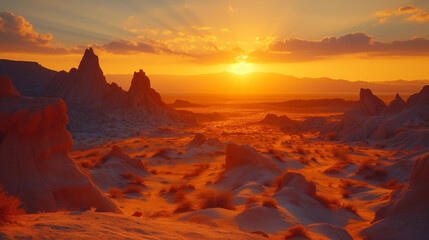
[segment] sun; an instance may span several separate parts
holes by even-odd
[[[252,64],[251,64],[244,62],[240,62],[232,65],[231,66],[229,70],[230,70],[230,72],[237,74],[245,74],[253,72],[253,68]]]

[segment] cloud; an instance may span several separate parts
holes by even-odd
[[[401,7],[397,9],[392,9],[381,11],[376,12],[377,17],[378,16],[382,16],[383,17],[379,19],[379,23],[384,23],[387,21],[388,17],[395,15],[411,14],[415,14],[403,20],[409,21],[413,21],[421,23],[429,21],[429,13],[424,11],[423,10],[412,5],[408,5],[408,6]]]
[[[98,47],[98,49],[101,49],[111,53],[118,54],[124,54],[143,53],[159,53],[160,50],[156,49],[155,48],[154,46],[148,43],[143,42],[129,41],[121,39],[119,40],[113,41]]]
[[[150,54],[164,54],[177,55],[191,58],[191,61],[206,63],[219,61],[226,58],[231,59],[231,54],[216,45],[217,38],[213,35],[204,34],[192,35],[180,32],[174,34],[171,30],[167,29],[162,30],[158,29],[128,29],[126,25],[127,30],[133,32],[139,32],[144,34],[136,36],[137,41],[122,39],[115,40],[102,44],[93,43],[91,46],[99,50],[114,54],[124,54],[122,55],[143,53]],[[60,47],[53,47],[52,35],[48,33],[44,34],[39,33],[34,30],[32,25],[21,16],[18,16],[11,12],[5,11],[0,13],[0,52],[19,52],[43,54],[65,54],[80,53],[89,46],[78,46],[70,48]],[[200,30],[207,30],[212,29],[209,27],[194,27]],[[156,36],[163,39],[154,40],[150,36]],[[135,16],[130,16],[127,21],[132,21]]]
[[[186,58],[191,62],[204,65],[226,63],[233,63],[237,62],[238,49],[234,49],[229,51],[221,49],[213,45],[209,47],[207,46],[194,52],[190,49],[173,49],[171,44],[167,42],[159,40],[151,40],[147,39],[144,41],[130,41],[121,39],[101,45],[94,44],[92,47],[99,50],[114,54],[126,55],[143,53],[150,54],[164,54],[180,56]]]
[[[32,43],[38,45],[48,45],[52,39],[52,35],[48,33],[46,34],[40,34],[34,31],[33,26],[22,17],[20,16],[15,16],[12,12],[4,11],[0,13],[0,30],[3,36],[10,38],[13,38],[18,41],[23,42],[27,42]]]
[[[127,39],[119,39],[104,43],[97,43],[89,44],[94,48],[108,53],[125,55],[142,53],[145,54],[159,54],[176,55],[184,57],[194,62],[204,64],[226,62],[231,62],[236,56],[233,51],[227,51],[217,45],[217,38],[213,35],[200,33],[196,35],[188,34],[181,32],[174,33],[168,29],[133,29],[129,28],[129,22],[134,21],[134,16],[129,16],[126,25],[124,29],[136,34],[135,41]],[[78,46],[70,48],[61,47],[58,43],[54,48],[53,37],[50,33],[43,34],[36,32],[31,24],[21,16],[18,16],[11,12],[5,11],[0,13],[0,52],[20,52],[42,54],[60,55],[80,53],[89,46]],[[205,31],[210,30],[210,27],[192,27],[198,30]],[[157,40],[152,38],[157,36]]]
[[[379,23],[385,23],[387,21],[387,17],[383,17],[385,18],[380,18],[379,21]]]
[[[427,12],[422,12],[418,13],[407,18],[406,20],[409,21],[414,21],[422,23],[424,22],[428,22],[429,20],[429,13]]]
[[[276,42],[271,45],[270,48],[271,51],[282,52],[288,52],[299,53],[305,55],[315,55],[319,56],[334,55],[346,53],[351,53],[360,52],[371,44],[373,38],[369,36],[364,33],[353,33],[342,36],[338,38],[334,37],[327,37],[319,41],[313,41],[297,39],[290,39]]]
[[[293,62],[312,61],[324,59],[334,56],[349,54],[358,54],[370,57],[383,56],[429,56],[429,39],[415,37],[410,40],[385,42],[376,41],[374,37],[361,32],[347,34],[340,37],[326,37],[320,40],[289,39],[278,41],[273,37],[257,37],[253,43],[257,50],[247,50],[232,47],[241,45],[237,41],[232,43],[219,41],[216,36],[205,33],[191,34],[183,32],[173,32],[167,29],[149,29],[143,34],[135,34],[135,39],[119,39],[110,41],[106,43],[93,43],[93,47],[102,51],[113,54],[160,54],[181,56],[190,61],[201,64],[211,64],[232,63],[239,61],[266,63],[271,62]],[[41,54],[65,54],[80,53],[88,46],[77,46],[72,48],[54,47],[53,36],[48,33],[43,34],[35,31],[32,25],[21,16],[17,16],[10,12],[0,12],[0,52],[21,52]],[[409,21],[428,21],[429,14],[422,12],[418,12],[409,17]],[[412,11],[410,7],[394,10],[401,12]],[[207,27],[195,27],[200,29],[211,29]],[[160,34],[154,35],[154,31]]]
[[[420,9],[412,5],[408,5],[408,6],[401,7],[397,9],[391,9],[382,11],[378,11],[377,10],[376,15],[381,16],[389,16],[396,15],[407,14],[415,12],[420,10]]]
[[[161,32],[165,35],[171,35],[172,33],[172,31],[167,29],[166,29]]]
[[[211,30],[211,27],[205,26],[200,27],[196,26],[193,26],[192,28],[197,30],[204,31]]]
[[[271,36],[267,36],[265,37],[256,37],[255,42],[256,43],[261,45],[268,46],[275,41],[276,37]]]
[[[74,53],[80,51],[81,47],[77,47],[68,49],[59,47],[57,48],[51,46],[52,35],[50,33],[40,34],[33,30],[33,26],[21,16],[18,16],[11,12],[7,11],[0,12],[0,52],[23,52],[47,54],[63,54]]]
[[[374,40],[374,37],[359,32],[345,35],[338,38],[334,37],[327,37],[317,41],[304,40],[300,39],[289,39],[272,43],[266,51],[255,51],[250,54],[249,60],[255,62],[296,62],[317,60],[324,59],[328,57],[349,54],[365,54],[370,57],[373,56],[429,56],[429,39],[415,37],[405,41],[378,42]]]
[[[217,51],[214,51],[210,53],[206,53],[190,55],[191,59],[191,63],[192,62],[205,65],[214,64],[221,64],[219,63],[227,64],[236,63],[237,61],[237,55],[232,51],[228,51],[221,50]]]

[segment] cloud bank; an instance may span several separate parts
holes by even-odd
[[[92,43],[88,45],[107,53],[124,55],[131,54],[141,54],[176,55],[184,57],[189,61],[200,64],[224,64],[242,61],[258,63],[283,62],[294,62],[313,61],[346,54],[360,54],[368,57],[385,56],[429,56],[429,39],[414,37],[408,40],[384,42],[376,41],[374,37],[362,32],[352,33],[337,37],[326,37],[320,40],[307,40],[294,38],[274,41],[275,37],[265,38],[256,38],[256,41],[261,43],[261,48],[247,52],[240,48],[233,46],[229,48],[221,47],[215,35],[190,35],[180,32],[170,32],[162,35],[163,39],[157,40],[138,35],[135,40],[118,39],[105,43]],[[81,53],[87,46],[77,46],[72,48],[54,47],[52,41],[53,37],[50,33],[43,34],[36,32],[31,24],[21,16],[16,16],[11,12],[5,11],[0,13],[0,52],[18,52],[48,54],[64,54]],[[409,17],[409,21],[426,21],[429,15],[410,5],[383,14],[401,14],[418,13]]]
[[[331,56],[350,54],[365,54],[370,57],[373,56],[429,56],[429,39],[415,37],[411,39],[403,41],[380,42],[375,41],[374,37],[368,35],[364,33],[359,32],[349,34],[339,37],[327,37],[317,41],[304,40],[300,39],[289,39],[275,42],[265,51],[255,51],[250,55],[250,59],[255,62],[298,62],[324,59]]]

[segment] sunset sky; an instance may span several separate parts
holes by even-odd
[[[127,74],[142,68],[149,74],[197,74],[230,71],[238,73],[257,72],[273,72],[302,77],[326,77],[368,81],[406,79],[429,79],[429,1],[381,0],[363,0],[359,1],[343,0],[273,0],[269,1],[251,0],[210,1],[206,0],[156,0],[151,1],[135,0],[54,1],[50,0],[0,0],[0,58],[5,59],[37,61],[46,67],[56,70],[69,69],[77,66],[85,48],[91,45],[100,57],[101,66],[105,74]]]

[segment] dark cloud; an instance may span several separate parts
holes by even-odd
[[[256,51],[250,54],[249,60],[256,62],[296,62],[317,60],[326,58],[330,56],[349,54],[366,54],[369,56],[429,56],[429,39],[421,38],[414,38],[403,41],[380,42],[373,40],[375,38],[364,33],[351,33],[338,38],[334,37],[327,37],[319,41],[315,41],[296,39],[291,39],[275,42],[265,51]]]
[[[292,39],[280,41],[273,43],[269,48],[269,50],[277,52],[285,52],[298,53],[302,55],[318,56],[335,55],[347,53],[352,53],[361,52],[368,48],[371,44],[373,38],[363,33],[353,33],[338,38],[334,37],[327,37],[319,41],[313,41],[297,39]]]
[[[144,53],[159,53],[159,50],[157,49],[152,45],[148,43],[142,42],[127,41],[127,40],[120,39],[120,40],[110,42],[101,46],[102,49],[108,52],[116,54],[125,54]]]
[[[390,9],[382,11],[380,11],[376,12],[376,15],[381,16],[389,16],[396,15],[407,14],[415,12],[420,10],[422,10],[412,5],[407,5],[409,6],[405,6],[395,9]]]
[[[398,14],[411,13],[419,10],[418,8],[412,5],[408,5],[408,6],[401,7],[398,9],[397,9],[396,13]]]

